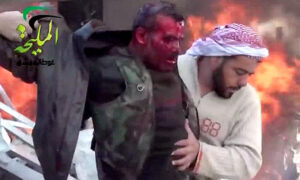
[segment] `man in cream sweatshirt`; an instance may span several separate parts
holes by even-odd
[[[199,140],[190,132],[189,137],[176,143],[178,149],[173,152],[172,155],[182,155],[181,159],[172,161],[174,165],[182,169],[188,165],[197,175],[197,179],[201,180],[208,179],[248,179],[254,177],[260,168],[262,163],[261,148],[262,135],[261,128],[261,111],[260,102],[255,90],[247,81],[248,77],[254,73],[257,66],[262,59],[268,55],[268,50],[263,46],[262,41],[255,31],[249,27],[239,24],[231,24],[223,26],[219,26],[209,35],[194,42],[191,48],[184,55],[179,56],[178,65],[179,74],[190,93],[197,110],[199,118],[200,135]]]

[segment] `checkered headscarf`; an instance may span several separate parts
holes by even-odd
[[[194,56],[224,56],[243,55],[252,57],[257,58],[263,58],[269,55],[268,49],[263,45],[262,40],[256,32],[251,28],[247,26],[240,24],[232,23],[234,24],[229,24],[224,26],[220,26],[216,27],[214,31],[209,35],[203,38],[198,39],[193,43],[192,47],[188,49],[187,54]]]

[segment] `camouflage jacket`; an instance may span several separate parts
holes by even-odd
[[[141,169],[149,149],[154,131],[154,113],[152,91],[152,84],[151,77],[141,61],[137,60],[131,56],[125,48],[113,48],[118,52],[107,55],[95,59],[90,70],[90,78],[87,103],[87,108],[93,120],[94,128],[94,132],[96,143],[96,152],[101,161],[98,161],[102,167],[106,165],[110,167],[114,173],[105,171],[106,167],[98,170],[98,174],[106,174],[106,176],[112,176],[116,174],[122,174],[122,179],[134,179]],[[124,90],[121,94],[117,92],[115,96],[115,91],[120,91],[121,87],[114,88],[124,81],[125,85]],[[118,74],[122,75],[119,78]]]

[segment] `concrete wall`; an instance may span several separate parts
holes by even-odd
[[[133,20],[138,10],[144,3],[149,2],[157,2],[160,0],[103,0],[104,10],[103,8],[104,19],[103,19],[106,24],[110,27],[114,29],[130,29],[132,25]],[[185,10],[187,6],[186,5],[188,1],[184,0],[169,0],[169,2],[172,2],[176,4],[178,9],[181,11]]]

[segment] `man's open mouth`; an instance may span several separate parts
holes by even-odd
[[[167,59],[166,62],[170,64],[176,64],[176,58],[172,59]]]

